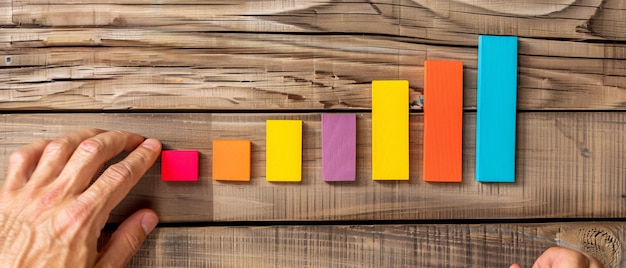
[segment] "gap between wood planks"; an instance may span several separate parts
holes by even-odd
[[[203,114],[290,114],[294,113],[301,114],[345,113],[354,113],[371,114],[371,109],[314,109],[292,110],[268,109],[264,110],[256,109],[244,110],[246,109],[234,110],[225,109],[221,110],[203,109],[113,109],[102,110],[98,109],[88,110],[83,109],[79,110],[65,109],[29,109],[27,110],[0,110],[0,114],[120,114],[124,113],[129,114],[184,114],[188,113]],[[613,110],[609,109],[582,110],[572,109],[536,110],[524,109],[522,110],[518,109],[517,113],[594,113],[613,112],[626,111],[626,109]],[[408,110],[410,114],[423,114],[423,109]],[[464,109],[463,113],[475,113],[477,109]]]
[[[606,223],[626,221],[626,218],[524,218],[520,219],[465,219],[443,220],[360,220],[338,221],[327,221],[323,220],[317,221],[240,221],[188,222],[177,222],[159,223],[158,227],[164,228],[171,227],[257,227],[280,226],[358,226],[381,225],[469,225],[496,224],[527,224],[562,223],[598,223],[602,222]],[[122,223],[107,223],[103,229],[105,231],[113,231]]]

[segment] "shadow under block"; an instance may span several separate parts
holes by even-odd
[[[322,176],[324,181],[354,181],[356,177],[356,114],[322,114]]]
[[[424,133],[423,166],[423,180],[430,182],[462,182],[462,128],[463,106],[463,62],[457,61],[427,60],[425,64],[424,95]]]
[[[198,181],[198,167],[199,161],[198,162],[199,152],[195,150],[163,150],[161,156],[161,175],[163,181]]]
[[[302,120],[266,120],[266,180],[273,182],[297,182],[301,181],[302,173]]]
[[[409,85],[408,81],[404,80],[381,80],[372,82],[372,180],[409,180],[409,131],[408,127]]]
[[[213,159],[212,172],[213,180],[224,181],[250,181],[250,164],[251,142],[248,140],[213,140]]]
[[[478,77],[476,158],[476,180],[482,182],[515,182],[516,116],[517,80],[517,58],[518,38],[513,36],[480,36],[478,51]]]

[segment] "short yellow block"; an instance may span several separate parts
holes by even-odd
[[[409,180],[409,115],[408,111],[409,101],[409,83],[405,80],[390,80],[386,81],[372,81],[372,180]]]
[[[302,120],[267,120],[266,125],[266,180],[273,182],[300,182],[302,175]]]

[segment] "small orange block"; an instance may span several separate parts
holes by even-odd
[[[423,165],[423,180],[430,182],[462,182],[462,128],[463,106],[463,62],[457,61],[426,60],[425,65],[424,94],[424,132]]]
[[[251,144],[249,140],[213,140],[213,165],[212,170],[213,180],[228,181],[250,181],[250,160]]]

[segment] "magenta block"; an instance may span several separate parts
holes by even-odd
[[[198,181],[198,160],[199,152],[195,150],[163,150],[161,156],[161,169],[162,181]]]
[[[354,181],[356,176],[356,114],[322,114],[322,176],[324,181]]]

